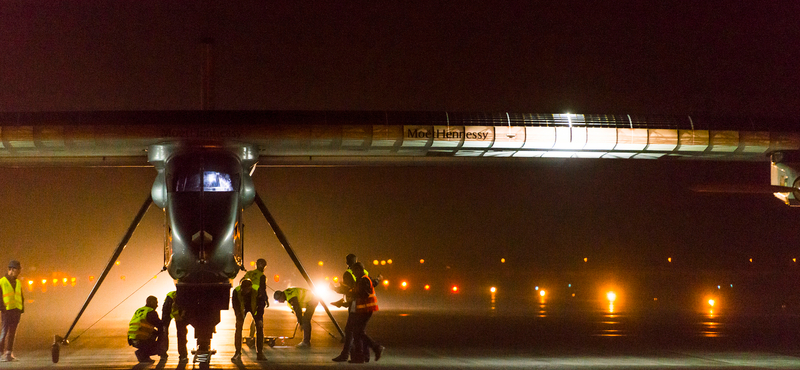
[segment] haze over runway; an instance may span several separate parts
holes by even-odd
[[[0,112],[92,111],[177,111],[201,109],[204,39],[213,39],[213,110],[405,111],[630,114],[744,118],[756,123],[772,119],[796,122],[800,114],[800,43],[800,4],[791,2],[710,1],[701,3],[484,1],[462,2],[291,2],[239,1],[233,4],[204,1],[192,3],[152,1],[118,2],[6,1],[0,8]],[[407,280],[415,294],[426,284],[443,298],[456,283],[468,297],[486,297],[490,285],[531,300],[538,286],[553,285],[566,294],[567,284],[576,284],[586,296],[601,295],[604,283],[627,287],[637,302],[668,301],[671,310],[704,301],[708,291],[724,291],[737,308],[762,301],[756,316],[778,313],[790,328],[798,326],[798,213],[770,195],[704,195],[688,190],[697,183],[769,183],[769,163],[571,159],[550,159],[525,164],[339,167],[258,167],[253,175],[256,187],[315,280],[341,276],[345,254],[353,252],[392,282],[383,294],[399,307],[419,297],[398,295],[399,281]],[[34,282],[26,295],[31,309],[22,317],[21,350],[28,334],[62,335],[153,183],[156,173],[151,167],[20,167],[10,164],[0,169],[0,260],[20,259],[23,278]],[[163,265],[163,214],[151,208],[86,316],[95,320],[152,277]],[[302,280],[254,206],[246,211],[246,261],[266,257],[268,277],[279,275],[275,287],[302,284]],[[445,348],[445,355],[416,347],[418,338],[387,330],[381,333],[410,362],[391,366],[407,366],[415,356],[447,357],[462,350],[477,361],[510,355],[482,339],[486,333],[459,326],[451,334],[468,340]],[[761,351],[779,355],[746,366],[770,366],[768,361],[787,354],[790,368],[797,348],[776,330],[763,347],[723,346],[722,352]],[[147,287],[118,310],[121,323],[150,292],[166,293],[171,281],[161,273],[158,288]],[[535,349],[541,342],[525,336],[508,336],[530,344],[521,356],[540,364],[551,356]],[[675,360],[676,366],[705,367],[691,355]],[[41,311],[61,320],[40,328]],[[128,348],[116,344],[109,348],[121,361]],[[433,362],[432,367],[460,367],[458,357],[452,362]],[[425,307],[433,312],[447,306],[448,298]],[[60,289],[74,289],[69,299],[53,298]],[[555,366],[570,367],[569,358],[556,356]],[[63,278],[77,277],[74,288],[61,283]],[[115,325],[103,324],[101,331],[115,332]],[[639,311],[669,318],[664,311]],[[481,315],[475,322],[494,322]],[[131,367],[132,355],[120,367]]]

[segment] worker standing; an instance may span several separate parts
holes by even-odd
[[[251,280],[253,288],[260,295],[261,295],[266,303],[266,307],[270,306],[266,293],[266,277],[264,273],[264,270],[267,264],[266,260],[260,257],[256,262],[256,269],[247,271],[240,281],[240,285],[243,280]],[[252,345],[256,334],[256,324],[254,319],[250,325],[249,337],[250,345]]]
[[[357,349],[353,347],[354,339],[354,326],[355,322],[353,318],[355,300],[352,295],[356,284],[357,279],[351,267],[358,262],[357,257],[353,254],[348,254],[346,257],[347,270],[343,273],[341,284],[337,286],[331,283],[331,288],[338,293],[344,295],[343,299],[331,304],[338,307],[348,307],[348,318],[344,329],[345,335],[343,349],[339,356],[335,357],[332,361],[339,362],[348,361],[352,354],[360,351],[363,355],[363,362],[369,362],[369,348]],[[376,282],[383,280],[382,276],[378,275]],[[368,272],[364,269],[364,275],[369,276]],[[381,356],[376,353],[376,360]]]
[[[162,306],[162,313],[163,329],[161,334],[162,348],[163,353],[167,352],[169,345],[169,341],[168,336],[170,323],[174,318],[176,329],[177,343],[177,347],[179,355],[179,362],[188,362],[187,342],[188,324],[186,319],[184,310],[177,305],[176,300],[176,291],[172,291],[168,293]]]
[[[256,329],[257,335],[256,339],[257,361],[267,360],[263,353],[263,320],[264,308],[266,304],[264,297],[255,291],[250,280],[242,280],[239,286],[235,288],[231,299],[234,312],[236,317],[235,342],[235,353],[231,360],[233,362],[241,362],[242,332],[245,317],[249,311],[256,325]]]
[[[159,353],[161,357],[165,357],[164,353],[160,351],[160,345],[159,340],[162,323],[156,311],[158,304],[156,296],[149,296],[146,300],[146,305],[136,310],[129,324],[128,339],[128,344],[138,349],[135,352],[137,359],[140,363],[153,363],[154,361],[149,357]]]
[[[296,287],[291,287],[282,291],[278,290],[274,292],[274,299],[282,303],[286,302],[290,307],[297,318],[297,321],[301,328],[304,334],[303,339],[297,346],[299,348],[310,348],[311,331],[311,321],[319,301],[314,294],[307,289]]]
[[[371,348],[375,354],[375,361],[379,360],[385,348],[366,335],[366,326],[373,313],[378,310],[377,298],[374,291],[373,280],[367,276],[363,266],[359,261],[351,267],[356,279],[356,283],[351,295],[354,299],[354,305],[350,307],[353,312],[348,321],[352,318],[354,322],[353,326],[354,350],[349,363],[363,363],[369,355],[368,348]]]
[[[13,355],[13,347],[17,328],[21,318],[21,314],[24,313],[24,299],[21,287],[22,283],[19,281],[18,277],[21,271],[21,265],[19,261],[13,260],[9,262],[7,275],[0,278],[0,287],[2,288],[3,300],[3,304],[0,308],[0,316],[2,323],[0,329],[0,348],[3,352],[0,356],[0,361],[5,362],[18,361]]]

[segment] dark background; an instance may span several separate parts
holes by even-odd
[[[201,107],[202,38],[213,38],[215,110],[368,110],[655,114],[793,119],[800,113],[800,25],[800,3],[793,1],[470,1],[226,2],[204,1],[4,1],[0,6],[0,111],[195,110]],[[314,277],[340,275],[345,253],[354,252],[366,261],[392,259],[392,266],[371,268],[392,277],[437,281],[439,285],[474,279],[485,285],[501,279],[527,288],[540,272],[596,271],[600,276],[674,269],[668,275],[636,275],[636,279],[670,279],[707,272],[730,277],[751,270],[794,276],[798,251],[797,213],[770,195],[698,195],[687,188],[696,183],[769,183],[769,163],[632,160],[546,160],[534,163],[487,166],[328,168],[259,168],[254,175],[256,187]],[[149,168],[12,168],[0,168],[0,259],[20,259],[24,277],[38,280],[61,274],[77,277],[86,290],[89,275],[98,275],[149,190],[156,172]],[[151,209],[112,273],[115,294],[132,291],[161,268],[162,214]],[[249,261],[264,256],[270,261],[267,273],[282,275],[279,285],[302,283],[255,208],[247,209],[246,256]],[[757,291],[788,289],[776,279],[758,279]]]

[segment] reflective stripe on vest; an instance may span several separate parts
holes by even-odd
[[[252,283],[253,289],[257,291],[259,290],[261,277],[264,276],[264,273],[257,269],[253,270],[247,271],[240,282],[240,284],[242,280],[247,279],[251,281]]]
[[[170,317],[175,320],[178,321],[182,321],[183,319],[184,310],[180,308],[177,304],[176,299],[176,291],[172,291],[167,294],[168,297],[172,298],[172,304],[170,313]]]
[[[349,268],[345,271],[348,273],[352,276],[354,282],[358,281],[354,274],[351,268]],[[364,271],[364,276],[368,276],[368,272],[365,268]]]
[[[149,339],[155,331],[155,326],[147,321],[147,315],[154,310],[153,308],[146,306],[138,309],[134,314],[129,324],[128,339],[146,340]]]
[[[250,311],[254,316],[257,311],[257,302],[258,292],[253,289],[250,294],[251,300]],[[240,304],[240,309],[242,310],[241,314],[245,314],[245,306],[243,294],[241,291],[241,285],[234,289],[237,293],[237,297]]]
[[[378,311],[377,298],[375,294],[371,279],[365,275],[362,279],[365,278],[369,281],[369,293],[368,297],[364,298],[357,298],[355,304],[355,312],[360,313],[366,313],[371,312]]]
[[[7,277],[3,276],[0,280],[0,287],[2,287],[3,299],[3,303],[6,309],[7,310],[18,309],[23,310],[23,305],[21,287],[21,282],[16,278],[16,286],[12,287]]]

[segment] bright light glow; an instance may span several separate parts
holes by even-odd
[[[232,182],[229,174],[222,173],[214,171],[205,171],[203,178],[203,190],[209,192],[227,192],[234,191]]]
[[[334,277],[333,280],[335,283],[338,282],[338,277]]]
[[[53,281],[53,285],[56,285],[58,281],[58,279],[54,278]]]
[[[540,296],[543,297],[546,295],[546,291],[544,290],[540,290],[539,293]]]
[[[425,260],[424,259],[420,259],[419,263],[420,261],[420,265],[421,264],[425,263]]]
[[[323,261],[319,261],[318,264],[319,266],[323,266],[324,265]]]
[[[121,262],[120,261],[116,261],[115,264],[116,265],[120,265]]]
[[[402,281],[401,283],[401,287],[404,289],[407,288],[408,284],[406,281]]]
[[[606,295],[607,298],[609,302],[614,302],[616,299],[616,293],[612,291],[609,291]]]
[[[714,307],[715,303],[715,301],[712,297],[711,299],[708,299],[708,304],[712,307]]]
[[[377,260],[373,260],[373,264],[376,265],[380,264],[379,263],[379,261]]]
[[[382,265],[386,265],[386,261],[385,260],[381,260],[380,264]]]
[[[63,278],[62,281],[64,283],[65,283],[69,280],[67,278]]]
[[[539,290],[539,287],[537,286],[536,285],[534,289],[537,291]]]
[[[453,293],[457,293],[459,289],[457,286],[453,286],[451,289],[451,290]]]
[[[795,258],[791,259],[794,261],[792,262],[796,262],[797,259]]]
[[[392,264],[392,259],[388,259],[387,262],[388,264]]]
[[[31,281],[30,279],[28,282],[29,285],[32,285],[33,283],[32,279]]]
[[[430,285],[426,284],[424,287],[425,290],[429,290],[430,289]]]
[[[280,277],[279,276],[278,274],[275,274],[274,277],[273,276],[275,282],[279,282]],[[336,281],[336,278],[334,278],[334,281]]]
[[[669,260],[667,261],[671,263],[672,262],[672,258],[670,256],[667,260]]]
[[[752,263],[753,261],[752,257],[751,259],[750,257],[749,262]]]
[[[505,263],[506,259],[505,261],[505,258],[501,258],[500,262],[501,260],[501,263]]]
[[[497,291],[496,287],[491,287],[490,290],[491,293],[495,293]]]
[[[585,263],[586,262],[588,261],[588,258],[585,258],[583,259]]]
[[[389,281],[387,280],[383,280],[383,285],[387,287],[388,287],[389,283]]]
[[[250,264],[250,266],[255,266],[255,262],[253,261],[251,261]]]

